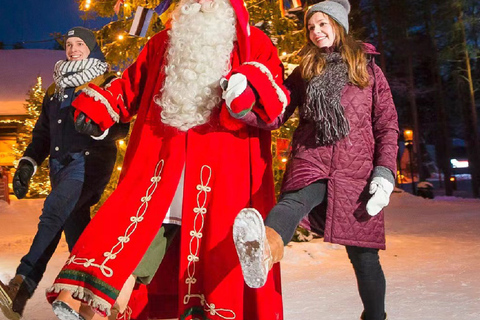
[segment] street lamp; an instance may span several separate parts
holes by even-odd
[[[405,145],[409,153],[410,170],[412,182],[412,192],[415,196],[416,194],[416,188],[414,179],[413,158],[413,131],[409,129],[405,129],[403,133],[405,142]]]

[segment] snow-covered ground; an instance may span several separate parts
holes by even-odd
[[[427,200],[404,193],[394,193],[390,205],[386,211],[387,231],[387,250],[381,253],[381,259],[387,279],[387,310],[390,320],[480,320],[480,222],[480,200],[440,197],[433,200]],[[307,243],[293,243],[287,247],[285,259],[282,264],[285,320],[311,319],[316,320],[356,320],[363,309],[357,293],[354,274],[343,247],[324,243],[320,238]],[[10,206],[0,201],[0,279],[7,281],[13,274],[20,258],[28,249],[36,228],[37,218],[42,206],[42,200],[13,200]],[[27,306],[24,320],[51,320],[55,318],[44,298],[44,290],[51,283],[67,257],[67,245],[63,241],[50,264],[39,289]]]

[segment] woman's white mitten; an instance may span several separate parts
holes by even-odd
[[[392,192],[394,188],[394,186],[391,182],[386,179],[382,177],[373,177],[369,187],[369,192],[373,196],[367,201],[366,209],[369,215],[374,216],[378,214],[381,210],[389,204],[389,199]]]

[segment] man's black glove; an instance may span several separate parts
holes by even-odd
[[[28,192],[29,183],[32,176],[34,172],[34,168],[33,164],[26,160],[22,160],[19,164],[13,178],[13,189],[15,196],[19,199],[23,199]]]
[[[87,117],[85,113],[81,112],[80,111],[78,115],[74,120],[74,125],[76,130],[80,133],[96,137],[100,136],[104,133],[97,124]]]

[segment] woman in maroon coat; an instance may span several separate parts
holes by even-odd
[[[291,92],[291,102],[284,114],[273,124],[264,126],[270,130],[278,127],[289,118],[298,106],[301,120],[293,138],[291,154],[284,177],[280,201],[269,214],[264,225],[261,215],[254,209],[246,208],[237,215],[234,227],[234,239],[246,282],[253,287],[260,287],[264,284],[269,268],[283,257],[283,246],[290,241],[299,222],[310,229],[324,233],[325,241],[345,245],[357,277],[359,291],[364,307],[362,319],[385,320],[385,279],[379,260],[378,250],[385,249],[384,219],[382,208],[388,204],[395,180],[398,128],[397,115],[388,84],[380,68],[376,66],[371,55],[376,53],[373,47],[356,41],[348,33],[348,14],[350,6],[347,0],[331,0],[317,3],[308,10],[305,21],[307,39],[301,64],[287,80],[286,85]],[[259,121],[248,113],[243,119],[247,123]]]

